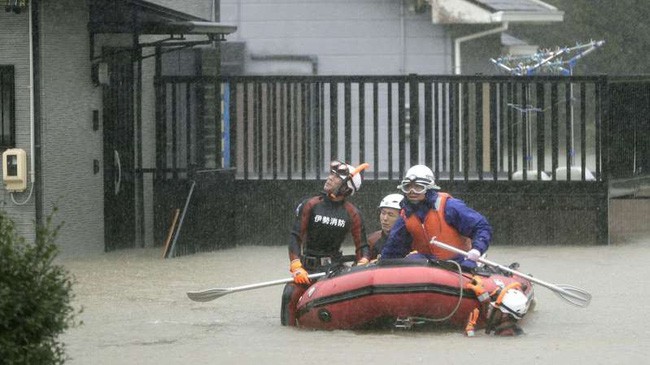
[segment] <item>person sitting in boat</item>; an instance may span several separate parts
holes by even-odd
[[[469,271],[476,268],[476,260],[487,251],[492,237],[492,228],[485,217],[467,206],[462,200],[454,198],[447,193],[439,192],[440,187],[436,185],[431,169],[423,165],[415,165],[409,169],[398,187],[407,196],[400,204],[402,209],[399,217],[395,223],[383,248],[381,254],[381,259],[402,258],[425,258],[433,260],[453,260],[459,262],[463,269]],[[433,238],[456,247],[469,253],[467,257],[450,252],[430,243]]]
[[[404,197],[402,194],[389,194],[382,199],[378,207],[379,211],[379,220],[381,227],[381,229],[372,233],[368,237],[368,243],[370,247],[371,255],[371,259],[377,259],[380,255],[385,242],[391,229],[398,218],[401,210],[400,203]]]
[[[365,228],[360,210],[346,199],[360,189],[362,180],[361,173],[368,165],[364,164],[356,168],[348,164],[335,160],[330,163],[330,173],[324,185],[323,192],[300,203],[296,209],[296,218],[291,231],[289,246],[290,271],[295,281],[285,286],[282,297],[281,318],[282,325],[295,326],[295,305],[302,294],[310,284],[309,273],[322,272],[326,270],[342,256],[341,245],[349,233],[351,235],[356,249],[356,265],[364,265],[369,262],[370,254]]]

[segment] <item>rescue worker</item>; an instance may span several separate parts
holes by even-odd
[[[474,336],[474,328],[480,316],[485,318],[486,326],[485,330],[487,334],[494,333],[500,336],[516,336],[524,333],[517,323],[527,312],[532,305],[534,308],[534,299],[530,300],[523,291],[522,285],[518,282],[514,282],[502,287],[499,287],[489,294],[483,286],[481,275],[475,275],[470,282],[466,283],[465,288],[473,291],[479,304],[469,316],[466,331],[466,336]]]
[[[371,255],[371,259],[375,259],[379,258],[382,249],[391,229],[398,218],[401,210],[400,203],[403,199],[404,195],[395,193],[397,194],[389,194],[382,199],[378,207],[379,211],[379,218],[381,229],[368,235],[368,243],[370,247]]]
[[[368,263],[370,255],[365,229],[361,213],[358,208],[345,199],[360,189],[362,180],[360,172],[367,164],[362,165],[356,168],[348,164],[338,161],[331,161],[330,166],[330,173],[324,185],[323,192],[300,203],[296,209],[296,219],[292,228],[289,246],[290,271],[295,281],[285,286],[282,297],[281,318],[282,325],[294,326],[296,322],[295,312],[297,301],[310,283],[309,274],[324,271],[342,257],[341,245],[348,234],[352,236],[355,247],[356,265],[364,265]]]
[[[425,165],[415,165],[409,169],[398,187],[407,196],[401,203],[402,210],[385,243],[381,253],[381,259],[400,258],[426,258],[434,260],[453,260],[459,262],[463,270],[470,271],[476,267],[476,260],[487,251],[492,237],[492,228],[484,216],[469,207],[461,200],[451,197],[448,193],[438,192],[440,188],[435,183],[432,171]],[[430,243],[433,238],[458,248],[469,253],[467,257],[453,253]]]

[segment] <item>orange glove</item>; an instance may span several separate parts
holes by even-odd
[[[307,285],[311,283],[307,272],[303,267],[299,259],[294,259],[290,265],[290,271],[294,279],[294,283]]]
[[[474,276],[471,281],[471,282],[466,283],[465,288],[468,289],[472,290],[475,294],[479,302],[483,303],[484,302],[490,299],[489,293],[486,292],[482,284],[482,280],[478,276]]]
[[[368,265],[369,261],[368,258],[364,257],[361,258],[361,259],[357,261],[356,265],[359,266],[364,266]]]

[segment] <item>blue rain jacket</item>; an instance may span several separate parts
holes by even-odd
[[[446,222],[453,227],[462,235],[468,237],[472,240],[472,247],[478,250],[482,254],[487,251],[492,237],[492,227],[484,216],[467,206],[462,200],[451,197],[446,201],[444,216]],[[400,258],[406,257],[411,251],[412,238],[406,227],[404,219],[401,214],[395,223],[383,248],[381,254],[381,259]],[[423,222],[429,210],[435,209],[435,203],[438,196],[436,190],[428,190],[424,201],[414,204],[405,198],[400,204],[403,213],[409,218],[413,213]],[[453,259],[468,269],[476,266],[476,262],[465,259],[461,254]],[[419,254],[418,257],[425,257],[435,260],[434,255],[425,255]]]

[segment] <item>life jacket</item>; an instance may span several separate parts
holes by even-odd
[[[387,237],[381,229],[374,232],[369,235],[367,239],[370,250],[370,259],[375,259],[380,254]]]
[[[405,222],[405,225],[412,238],[412,250],[417,250],[420,254],[432,255],[441,260],[446,260],[454,258],[457,254],[429,243],[434,236],[437,240],[462,250],[467,251],[471,249],[471,239],[461,235],[456,229],[447,223],[444,217],[444,213],[447,199],[451,197],[449,194],[439,192],[435,204],[435,209],[430,209],[425,216],[424,223],[422,223],[415,213],[406,218],[403,208],[401,214]]]

